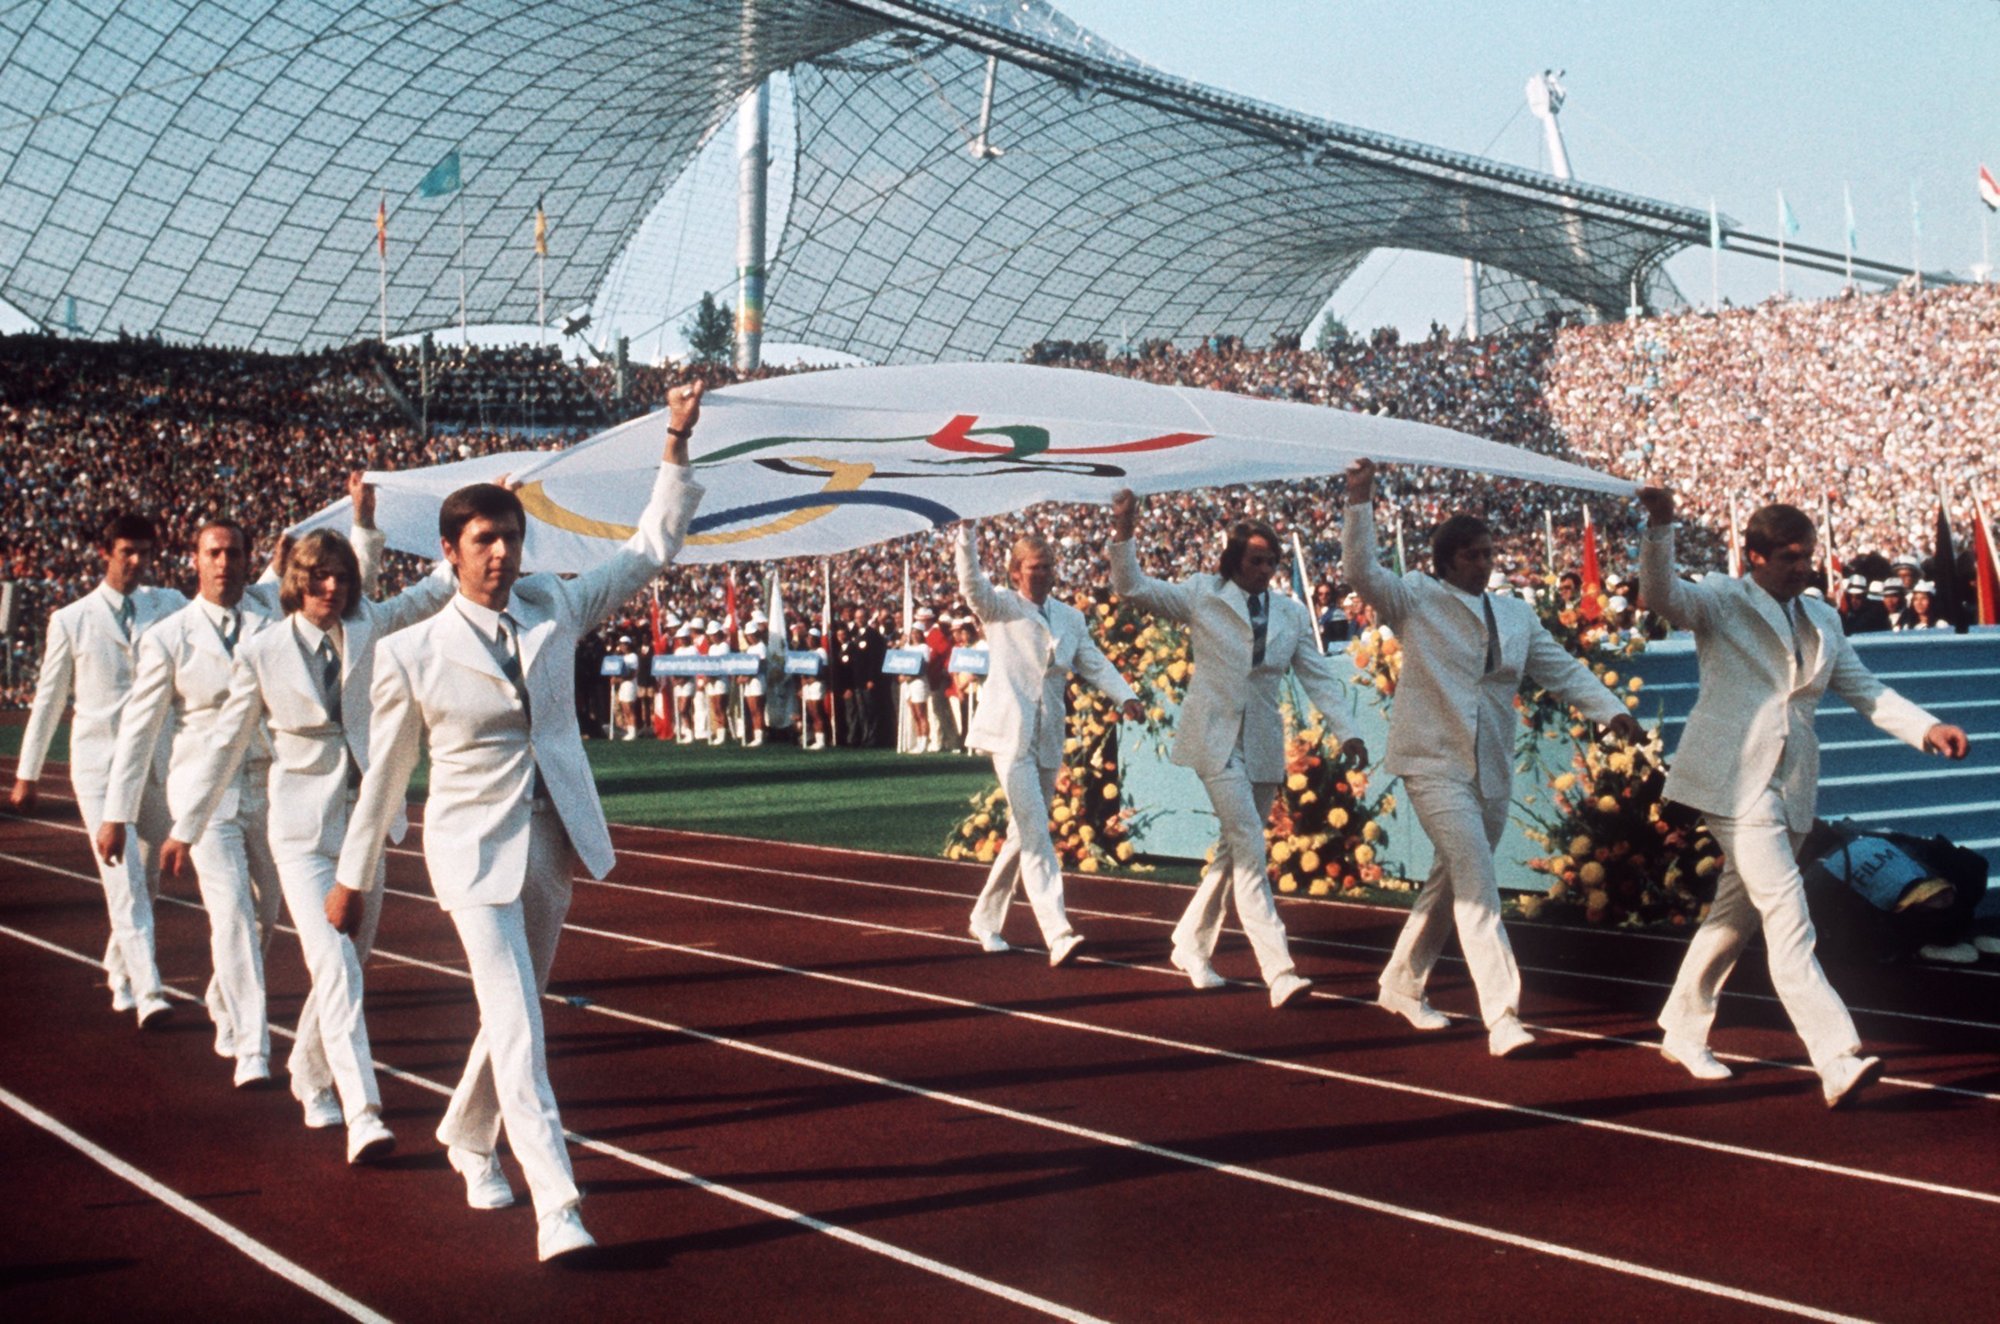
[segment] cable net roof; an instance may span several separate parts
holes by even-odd
[[[1706,239],[1707,215],[1438,151],[1229,97],[1152,71],[1036,0],[441,0],[120,0],[92,5],[29,2],[0,11],[0,295],[46,325],[95,337],[128,331],[284,350],[351,342],[378,333],[377,204],[388,205],[387,330],[393,336],[457,323],[461,296],[473,324],[533,322],[538,306],[532,218],[540,201],[549,216],[548,312],[596,300],[656,204],[745,90],[790,69],[797,123],[793,195],[771,269],[766,338],[816,343],[884,362],[1008,356],[1043,338],[1123,340],[1298,331],[1374,246],[1470,255],[1582,304],[1618,309],[1673,250]],[[988,158],[973,156],[988,54],[999,57]],[[456,151],[460,188],[427,198],[419,181]]]

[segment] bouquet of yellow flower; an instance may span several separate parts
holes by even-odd
[[[1392,886],[1379,857],[1389,840],[1377,816],[1394,810],[1394,797],[1386,792],[1368,800],[1369,779],[1364,769],[1349,767],[1337,743],[1321,726],[1298,731],[1287,745],[1287,778],[1267,826],[1269,874],[1279,892],[1320,896],[1372,886]]]
[[[1366,628],[1348,644],[1348,654],[1356,669],[1355,682],[1371,690],[1385,704],[1393,697],[1399,681],[1403,661],[1400,641],[1389,627],[1378,624]]]
[[[1551,908],[1581,915],[1590,922],[1633,926],[1664,922],[1678,927],[1699,920],[1712,896],[1722,856],[1718,846],[1695,816],[1661,801],[1666,768],[1661,735],[1657,725],[1641,747],[1607,748],[1593,741],[1578,740],[1572,770],[1551,778],[1550,812],[1525,811],[1534,823],[1527,836],[1552,854],[1527,861],[1531,868],[1552,876],[1547,896],[1523,898],[1519,907],[1530,918]]]

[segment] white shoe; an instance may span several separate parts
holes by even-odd
[[[1170,963],[1187,975],[1194,988],[1204,990],[1224,987],[1227,981],[1218,974],[1207,959],[1199,954],[1177,946],[1170,954]]]
[[[972,937],[978,941],[983,951],[989,953],[999,953],[1011,950],[1011,945],[999,934],[984,931],[974,927],[969,930]]]
[[[380,1161],[394,1152],[396,1142],[392,1133],[381,1120],[377,1112],[371,1108],[360,1113],[348,1127],[347,1161],[351,1166]]]
[[[1072,932],[1052,943],[1049,950],[1049,963],[1052,968],[1061,968],[1069,964],[1084,941],[1082,935]]]
[[[595,1247],[597,1243],[583,1226],[576,1206],[572,1204],[552,1212],[538,1220],[538,1259],[543,1262]]]
[[[1981,950],[1971,942],[1960,942],[1953,944],[1927,944],[1920,947],[1917,954],[1923,959],[1941,963],[1969,965],[1978,963]]]
[[[1732,1070],[1718,1060],[1706,1044],[1678,1037],[1670,1034],[1661,1041],[1659,1051],[1667,1061],[1682,1066],[1697,1080],[1708,1081],[1726,1080],[1733,1076]]]
[[[758,747],[764,745],[764,734],[761,728],[753,734],[751,739],[747,742],[749,747]]]
[[[137,1007],[137,1018],[139,1027],[143,1030],[162,1028],[171,1019],[173,1011],[172,1004],[163,996],[156,994],[149,994],[139,999]]]
[[[809,748],[817,750],[827,747],[824,736],[816,736],[810,743]]]
[[[1434,1008],[1424,999],[1410,997],[1383,987],[1378,993],[1377,1006],[1401,1016],[1414,1028],[1421,1031],[1433,1031],[1449,1028],[1451,1022],[1448,1016]]]
[[[1270,1003],[1273,1009],[1282,1008],[1296,999],[1311,986],[1311,981],[1293,971],[1287,971],[1271,980],[1269,986]]]
[[[1496,1058],[1503,1058],[1534,1042],[1534,1038],[1515,1015],[1509,1014],[1500,1019],[1489,1031],[1489,1053]]]
[[[467,1206],[481,1211],[512,1207],[516,1198],[496,1156],[490,1153],[483,1154],[456,1146],[446,1149],[449,1165],[465,1178]]]
[[[621,739],[624,741],[634,741],[637,737],[637,733],[635,728],[628,728]]]
[[[1829,1109],[1841,1107],[1851,1099],[1857,1097],[1861,1088],[1879,1076],[1882,1063],[1878,1057],[1863,1057],[1857,1052],[1843,1055],[1831,1061],[1821,1073],[1824,1099]]]
[[[242,1089],[262,1087],[270,1084],[271,1076],[267,1059],[264,1055],[251,1053],[238,1057],[233,1079],[234,1088]]]
[[[314,1091],[302,1101],[305,1126],[310,1129],[326,1129],[342,1125],[346,1121],[335,1091],[329,1088],[323,1088]]]
[[[138,1006],[129,982],[122,979],[110,985],[111,999],[111,1007],[115,1014],[134,1010]]]

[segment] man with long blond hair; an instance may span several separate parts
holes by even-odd
[[[353,480],[354,543],[329,529],[309,532],[290,549],[277,595],[286,620],[237,649],[223,708],[194,781],[209,788],[203,798],[180,814],[162,854],[164,869],[177,876],[219,800],[263,732],[270,743],[267,836],[287,909],[298,934],[311,981],[288,1063],[291,1087],[310,1129],[346,1125],[349,1164],[386,1158],[396,1142],[380,1118],[380,1097],[363,1012],[363,973],[379,918],[382,890],[372,890],[353,939],[335,930],[324,913],[345,828],[369,755],[370,695],[376,642],[437,612],[450,600],[455,585],[445,566],[385,603],[368,601],[384,537],[373,525],[374,490]],[[407,823],[399,820],[393,834],[400,840]]]

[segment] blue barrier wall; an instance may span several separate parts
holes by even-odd
[[[1986,856],[2000,879],[2000,629],[1984,628],[1967,634],[1876,634],[1854,639],[1858,656],[1887,684],[1970,735],[1974,752],[1962,764],[1920,754],[1882,732],[1830,694],[1816,721],[1822,746],[1821,817],[1927,835],[1941,834]],[[1149,740],[1128,737],[1122,750],[1124,802],[1145,817],[1133,839],[1140,852],[1168,858],[1200,860],[1214,839],[1215,822],[1198,779],[1187,770],[1171,765]],[[1696,697],[1696,662],[1691,639],[1682,636],[1652,645],[1645,654],[1627,661],[1626,673],[1646,679],[1638,715],[1648,723],[1663,719],[1671,751]],[[1384,822],[1391,841],[1383,857],[1413,879],[1425,876],[1431,863],[1431,848],[1402,798]],[[1524,815],[1517,810],[1499,850],[1501,885],[1516,890],[1543,890],[1549,881],[1522,862],[1543,851],[1524,836]],[[1545,804],[1548,777],[1568,766],[1568,742],[1548,742],[1550,768],[1517,776],[1515,794],[1533,810]],[[1381,708],[1358,687],[1350,687],[1350,713],[1373,752],[1384,749],[1387,724]]]

